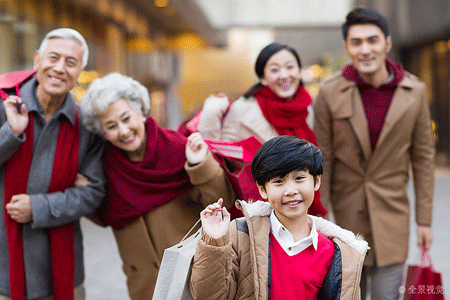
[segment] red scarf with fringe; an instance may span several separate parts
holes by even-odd
[[[104,224],[119,229],[134,221],[147,212],[167,203],[193,188],[188,175],[184,168],[186,159],[185,150],[187,138],[178,132],[160,127],[152,117],[147,117],[146,122],[146,150],[143,161],[139,162],[130,161],[126,153],[107,141],[105,145],[105,153],[103,162],[108,184],[108,200],[99,213],[99,216]]]
[[[5,200],[4,217],[8,244],[11,300],[26,300],[26,291],[25,270],[23,252],[23,239],[22,225],[11,219],[6,210],[6,204],[11,201],[12,196],[26,193],[27,183],[33,155],[34,118],[32,113],[29,113],[29,124],[25,131],[26,139],[13,154],[6,164],[4,185],[5,193]],[[74,292],[74,222],[60,226],[46,229],[49,237],[51,253],[53,293],[53,300],[72,300]],[[73,186],[78,172],[79,126],[78,111],[76,111],[75,127],[65,118],[61,121],[53,164],[52,175],[48,193],[60,191]]]

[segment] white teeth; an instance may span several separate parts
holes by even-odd
[[[303,201],[293,201],[285,203],[285,205],[295,205],[300,203]]]

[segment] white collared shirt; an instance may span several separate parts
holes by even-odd
[[[307,248],[311,245],[313,245],[314,249],[317,250],[318,238],[318,232],[317,232],[314,220],[307,215],[307,221],[310,228],[310,235],[304,238],[299,241],[295,242],[293,236],[280,222],[275,215],[273,210],[270,215],[271,230],[278,242],[288,255],[291,256],[295,255]]]

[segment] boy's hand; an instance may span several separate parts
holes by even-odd
[[[17,96],[9,96],[3,103],[5,110],[7,120],[15,136],[20,136],[24,132],[28,125],[29,120],[28,113],[26,106],[22,102],[21,98]],[[19,112],[16,105],[20,105],[20,110]]]
[[[188,139],[185,152],[186,152],[186,158],[189,164],[194,165],[202,162],[206,159],[207,153],[209,150],[208,146],[204,141],[200,133],[196,132],[195,132],[188,137]]]
[[[223,201],[221,197],[217,202],[209,205],[202,211],[200,215],[203,229],[206,234],[212,238],[217,239],[227,234],[229,229],[230,223],[230,215],[226,208],[222,207]]]

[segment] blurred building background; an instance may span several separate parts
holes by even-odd
[[[0,73],[32,68],[34,54],[46,32],[57,27],[73,27],[86,37],[91,52],[87,68],[81,75],[79,85],[72,91],[79,100],[93,80],[110,72],[119,72],[133,77],[145,85],[151,93],[152,107],[151,113],[161,125],[175,129],[180,122],[196,113],[208,95],[215,92],[224,92],[233,100],[246,91],[257,79],[252,68],[257,55],[264,46],[273,41],[287,44],[297,49],[301,57],[306,85],[314,96],[320,79],[341,68],[348,61],[342,46],[342,35],[340,27],[347,13],[357,4],[376,8],[388,18],[394,47],[390,54],[391,58],[404,64],[405,68],[420,77],[427,84],[438,152],[437,163],[445,165],[450,165],[450,0],[258,0],[0,0],[0,32],[2,56],[0,60]]]

